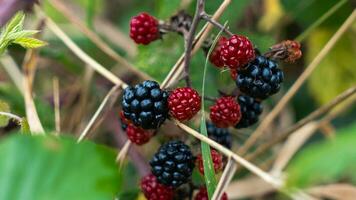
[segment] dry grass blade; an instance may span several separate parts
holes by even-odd
[[[60,126],[60,98],[59,85],[59,81],[57,77],[54,77],[53,80],[53,100],[54,104],[55,122],[55,126],[57,136],[59,134],[61,130]]]
[[[40,121],[32,95],[32,85],[35,73],[35,71],[37,64],[37,51],[33,49],[29,49],[31,50],[27,50],[25,58],[22,66],[24,74],[23,89],[24,87],[24,96],[26,115],[30,129],[30,131],[34,134],[45,134],[44,128],[43,127]]]
[[[277,176],[281,175],[282,170],[283,170],[293,156],[299,149],[312,135],[317,129],[318,127],[316,122],[310,122],[301,128],[290,135],[288,139],[285,143],[283,147],[280,149],[276,159],[272,168],[271,173]]]
[[[254,145],[257,140],[264,132],[287,104],[296,93],[318,65],[334,46],[341,37],[352,24],[356,17],[356,8],[347,19],[341,26],[328,42],[314,59],[308,66],[305,70],[279,102],[269,114],[268,114],[255,131],[239,150],[239,154],[245,154],[248,150],[250,148]]]
[[[10,77],[14,83],[15,85],[21,93],[22,95],[24,94],[23,83],[23,75],[17,66],[17,65],[13,59],[12,58],[12,57],[7,54],[3,54],[1,57],[0,61],[5,70]]]
[[[129,150],[131,145],[132,144],[130,140],[127,140],[127,143],[126,141],[123,147],[122,147],[120,152],[118,154],[116,158],[116,162],[119,164],[119,168],[120,170],[123,164],[123,160],[124,161]]]
[[[317,186],[307,189],[307,192],[312,195],[316,197],[325,199],[344,200],[354,200],[356,196],[356,187],[353,185],[345,184],[339,183],[341,184],[334,184],[319,186]]]
[[[220,144],[214,141],[191,128],[183,124],[176,120],[174,120],[177,126],[178,126],[182,129],[196,138],[208,144],[215,149],[219,151],[223,154],[228,157],[230,157],[236,162],[240,164],[246,168],[250,171],[255,174],[261,178],[265,181],[271,184],[275,187],[279,188],[283,185],[282,181],[278,179],[263,171],[245,159],[236,154]]]
[[[221,198],[230,182],[232,180],[233,176],[235,173],[237,168],[237,164],[229,157],[223,173],[216,188],[215,192],[212,198],[212,200],[217,200],[221,199]]]
[[[94,127],[98,126],[107,112],[108,111],[112,108],[115,102],[116,101],[121,90],[121,88],[120,90],[121,85],[115,85],[109,92],[104,99],[97,110],[94,115],[91,119],[88,124],[83,131],[77,141],[77,142],[81,142],[89,133],[89,132],[93,130]]]
[[[115,75],[100,64],[89,56],[72,41],[59,27],[59,26],[55,24],[53,20],[46,16],[45,19],[46,19],[47,27],[58,37],[64,42],[66,46],[84,62],[93,68],[99,73],[106,78],[112,82],[117,85],[121,85],[123,88],[127,87],[126,83],[125,83]],[[37,7],[38,12],[41,12],[43,16],[45,16],[45,14],[41,11],[39,7]]]
[[[273,186],[269,184],[257,177],[253,176],[254,177],[247,177],[247,178],[236,181],[230,183],[226,190],[227,196],[231,199],[241,199],[258,197],[274,191],[276,190]]]
[[[325,114],[329,112],[337,106],[349,99],[352,99],[356,92],[356,86],[353,87],[347,90],[338,96],[333,100],[326,105],[325,105],[311,113],[311,114],[304,118],[288,129],[277,136],[267,143],[261,145],[252,153],[246,156],[247,161],[248,160],[252,160],[254,159],[265,152],[274,145],[285,139],[291,134],[306,124]]]
[[[124,58],[117,53],[98,36],[98,35],[88,28],[85,25],[81,20],[71,13],[75,13],[72,11],[60,1],[56,0],[50,0],[49,2],[60,12],[83,33],[100,49],[106,54],[120,64],[139,76],[144,79],[149,79],[153,80],[153,78],[142,72],[133,66]]]

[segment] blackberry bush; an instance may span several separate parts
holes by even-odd
[[[127,87],[124,91],[122,103],[123,110],[124,112],[124,116],[132,122],[136,126],[142,127],[144,129],[156,129],[166,120],[168,113],[168,105],[167,101],[168,97],[168,93],[160,89],[158,83],[154,81],[147,80],[140,84],[138,84],[134,87]]]

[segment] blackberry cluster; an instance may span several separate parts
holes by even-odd
[[[254,124],[258,121],[259,116],[262,112],[263,108],[260,102],[249,96],[244,95],[240,95],[238,98],[238,102],[240,106],[242,116],[240,121],[239,122],[235,127],[238,128],[245,128],[250,126]]]
[[[152,172],[156,177],[159,183],[168,186],[177,187],[187,182],[192,174],[194,166],[194,160],[195,160],[189,147],[180,141],[171,141],[161,146],[157,153],[154,156],[150,162],[152,168]]]
[[[252,62],[248,63],[246,67],[242,69],[238,70],[236,82],[237,85],[242,92],[252,97],[263,100],[279,91],[284,78],[283,70],[279,69],[277,63],[263,56],[257,56]]]
[[[230,133],[228,129],[224,128],[219,128],[215,126],[215,125],[211,123],[207,123],[207,127],[208,137],[220,144],[230,149],[231,147],[231,142],[232,138]]]
[[[161,90],[158,83],[154,81],[147,80],[142,83],[138,84],[134,87],[127,87],[124,91],[122,105],[125,117],[131,121],[135,126],[138,126],[144,129],[157,129],[166,119],[168,115],[168,102],[167,104],[168,92]]]

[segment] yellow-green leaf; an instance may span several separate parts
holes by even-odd
[[[21,45],[22,47],[32,49],[41,47],[47,45],[47,43],[43,41],[33,38],[29,38],[25,37],[24,38],[20,38],[16,39],[13,43],[15,43]]]
[[[329,53],[318,66],[309,79],[308,85],[312,95],[320,104],[324,104],[328,102],[344,90],[356,84],[356,72],[355,68],[356,64],[355,58],[356,52],[356,39],[351,31],[345,33]],[[307,56],[308,63],[319,53],[322,48],[331,37],[334,31],[329,29],[323,29],[319,28],[313,32],[308,39],[308,46],[313,48],[309,48]]]

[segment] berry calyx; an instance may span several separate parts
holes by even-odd
[[[173,190],[171,187],[168,187],[163,185],[158,182],[156,178],[153,174],[149,174],[149,175],[144,176],[141,180],[140,186],[143,193],[147,200],[172,200],[174,195]]]
[[[207,123],[207,129],[208,137],[220,144],[224,146],[229,149],[231,148],[231,139],[232,141],[231,135],[228,129],[224,128],[219,128],[215,126],[215,125],[211,123]]]
[[[153,157],[150,162],[152,172],[156,177],[159,183],[167,186],[171,186],[175,188],[183,184],[188,182],[192,174],[194,166],[194,158],[190,149],[187,145],[180,141],[170,141],[160,147],[158,151]]]
[[[222,97],[217,100],[214,105],[210,107],[210,118],[211,120],[217,127],[222,128],[226,128],[230,126],[235,126],[239,121],[241,117],[240,107],[233,97],[227,96],[229,97]]]
[[[242,67],[249,62],[254,59],[255,55],[254,49],[252,44],[250,40],[247,37],[239,35],[233,35],[233,36],[224,42],[221,47],[221,58],[223,61],[225,66],[227,66],[232,69],[236,69]]]
[[[270,60],[263,56],[258,56],[243,69],[238,70],[238,75],[236,80],[236,84],[241,91],[249,96],[262,100],[276,93],[280,90],[281,84],[284,78],[283,70],[279,69],[277,63],[271,60]]]
[[[138,84],[134,87],[128,87],[124,90],[122,103],[122,107],[124,112],[124,116],[132,122],[136,126],[140,127],[144,129],[157,129],[166,119],[168,115],[168,105],[167,101],[168,97],[168,92],[161,90],[158,83],[154,81],[147,80],[140,84]]]
[[[227,40],[227,38],[223,36],[219,38],[219,40],[214,49],[211,53],[209,59],[209,61],[217,67],[220,68],[224,67],[224,61],[222,60],[221,53],[221,47]]]
[[[240,121],[236,124],[235,128],[245,128],[250,126],[254,124],[258,121],[259,116],[262,112],[263,109],[261,103],[255,99],[249,96],[245,95],[240,95],[238,98],[238,102],[240,106],[241,114],[242,116]]]
[[[130,36],[137,44],[141,44],[146,45],[155,40],[159,38],[160,36],[158,24],[159,24],[157,19],[147,13],[143,12],[136,16],[132,17],[131,21],[130,22]]]
[[[215,173],[217,173],[221,171],[223,167],[222,155],[217,152],[216,150],[212,149],[211,151],[211,155],[213,163]],[[198,154],[196,161],[196,164],[199,171],[203,176],[204,174],[204,170],[202,154]]]
[[[208,197],[208,195],[206,187],[201,187],[195,197],[194,200],[209,200]],[[220,199],[221,200],[228,200],[227,194],[225,192]]]
[[[137,127],[132,124],[128,124],[126,129],[126,133],[129,140],[134,143],[138,145],[142,145],[148,142],[152,136],[154,134],[150,132],[143,129],[139,127]]]
[[[180,88],[176,89],[171,93],[170,94],[168,98],[168,102],[169,112],[172,116],[180,121],[183,121],[191,119],[194,115],[198,113],[201,107],[201,98],[196,90],[193,89],[188,87],[183,87],[185,88]]]

